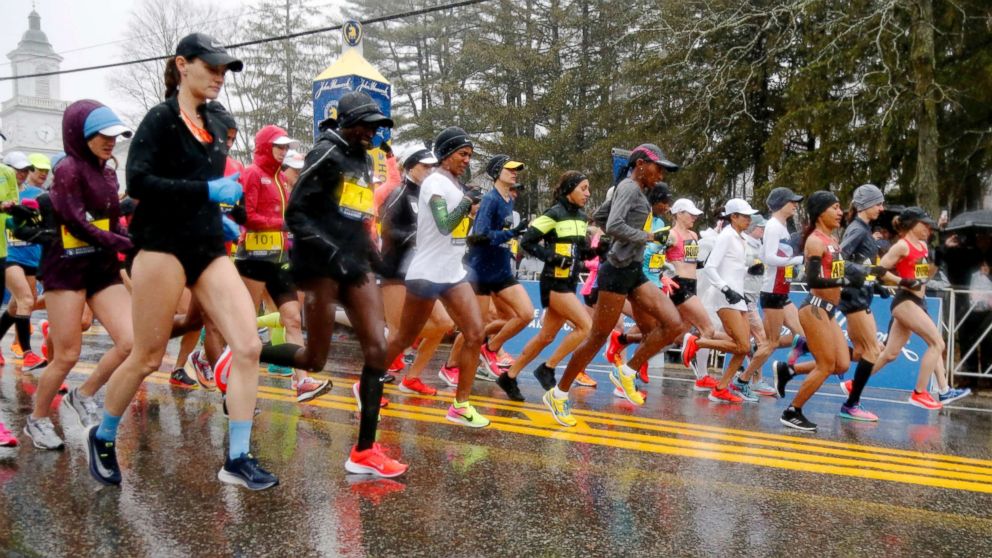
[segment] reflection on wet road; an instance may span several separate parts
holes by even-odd
[[[601,386],[574,391],[575,429],[559,427],[540,404],[540,387],[526,374],[520,385],[529,402],[508,402],[493,383],[477,382],[473,402],[494,424],[478,432],[444,420],[449,397],[411,397],[387,385],[391,405],[382,412],[380,443],[412,466],[408,475],[391,481],[347,475],[342,466],[358,426],[350,388],[358,368],[356,346],[340,342],[329,366],[335,389],[311,403],[298,405],[287,379],[263,375],[253,449],[283,483],[274,490],[253,494],[215,481],[225,445],[226,426],[217,392],[169,387],[167,373],[152,375],[121,426],[119,452],[125,479],[121,488],[100,488],[87,474],[82,428],[67,415],[56,416],[68,443],[65,452],[42,452],[21,434],[22,447],[0,452],[0,547],[19,555],[258,555],[385,556],[466,554],[476,556],[743,555],[850,554],[884,551],[893,555],[992,555],[990,405],[978,397],[936,414],[904,404],[896,393],[870,389],[865,403],[883,419],[877,424],[844,422],[835,416],[842,401],[827,388],[807,405],[807,415],[822,427],[816,435],[787,432],[777,422],[785,402],[763,398],[759,405],[719,406],[694,393],[676,370],[647,384],[648,402],[640,409],[612,397],[605,374],[591,370]],[[20,434],[37,378],[8,364],[0,378],[0,417]],[[90,371],[106,341],[97,332],[69,382],[75,384]]]

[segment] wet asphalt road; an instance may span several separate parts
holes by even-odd
[[[122,487],[101,487],[88,476],[82,428],[64,413],[54,419],[68,441],[65,452],[38,451],[21,432],[37,379],[9,362],[0,375],[0,418],[19,435],[22,447],[0,452],[0,549],[12,556],[848,556],[992,556],[992,406],[989,399],[974,396],[936,414],[904,404],[902,394],[868,389],[865,405],[883,419],[877,424],[843,422],[834,416],[842,401],[836,387],[827,387],[807,405],[806,414],[821,427],[817,435],[788,432],[777,421],[786,402],[765,398],[758,404],[721,406],[692,391],[683,371],[673,370],[650,381],[646,406],[637,409],[610,396],[611,387],[604,371],[592,371],[599,388],[575,388],[573,399],[579,427],[559,428],[540,405],[540,385],[526,372],[521,385],[527,403],[508,402],[495,384],[478,381],[475,406],[494,421],[490,428],[474,431],[444,421],[448,397],[408,397],[387,385],[391,406],[383,412],[379,442],[412,466],[408,474],[394,481],[347,475],[342,466],[358,429],[350,387],[358,369],[356,345],[339,341],[328,367],[335,389],[310,404],[296,404],[288,380],[264,375],[253,437],[254,452],[282,481],[277,488],[256,494],[217,482],[228,427],[216,392],[171,388],[164,372],[150,378],[121,425],[118,451],[125,475]],[[79,383],[109,342],[97,327],[85,340],[83,361],[68,382]],[[9,358],[9,335],[1,345]],[[441,385],[432,374],[426,382]]]

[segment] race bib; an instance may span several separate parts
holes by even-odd
[[[914,265],[915,278],[921,280],[928,280],[930,277],[930,268],[928,262],[921,262]]]
[[[76,256],[95,252],[96,248],[72,235],[63,224],[60,228],[62,243],[66,257]],[[109,231],[109,218],[90,221],[91,224],[102,231]]]
[[[644,231],[649,233],[653,231],[652,230],[653,216],[649,213],[643,228]]]
[[[6,231],[7,247],[20,247],[29,246],[29,243],[14,237],[13,232],[10,228],[7,228]]]
[[[795,270],[793,265],[789,265],[784,267],[783,278],[786,283],[790,283],[794,278]]]
[[[374,202],[373,191],[362,177],[344,176],[342,180],[340,191],[340,196],[338,201],[339,211],[344,215],[352,219],[361,220],[374,214]]]
[[[697,243],[693,241],[688,241],[684,243],[684,261],[687,263],[695,263],[698,261],[699,251],[699,247]]]
[[[467,215],[451,233],[451,241],[453,245],[465,245],[465,240],[469,231],[471,222],[469,217]]]
[[[245,235],[245,247],[247,252],[252,253],[263,253],[268,254],[272,252],[278,252],[283,250],[283,240],[282,233],[278,231],[269,231],[267,232],[247,232]]]
[[[572,250],[572,243],[555,243],[555,253],[561,256],[570,258],[573,257]],[[571,274],[571,267],[566,268],[556,267],[554,270],[554,278],[569,278]]]
[[[831,279],[842,279],[845,275],[845,261],[843,260],[832,261],[831,272]]]
[[[656,274],[660,273],[663,267],[666,262],[666,258],[664,252],[659,252],[654,254],[650,257],[649,262],[648,271],[652,274]]]

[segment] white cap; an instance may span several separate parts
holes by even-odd
[[[26,154],[20,151],[11,151],[3,157],[3,163],[17,170],[23,170],[31,166],[31,164]]]
[[[273,145],[298,145],[300,141],[287,137],[289,136],[281,136],[272,141]]]
[[[752,215],[759,212],[749,205],[747,201],[737,198],[735,198],[728,201],[725,206],[724,215],[728,216],[734,214]]]
[[[303,168],[304,164],[304,155],[294,149],[290,149],[286,154],[283,160],[282,165],[299,170]]]
[[[427,149],[423,144],[414,144],[407,147],[399,154],[398,161],[401,166],[405,168],[411,168],[415,164],[437,165],[438,161],[432,150]]]
[[[680,198],[674,202],[670,210],[673,215],[682,212],[687,212],[694,216],[702,215],[703,211],[697,208],[691,200],[684,198]]]

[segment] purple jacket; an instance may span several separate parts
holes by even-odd
[[[107,273],[111,268],[117,270],[117,252],[130,250],[132,244],[121,224],[116,173],[92,153],[83,135],[84,124],[87,116],[102,104],[91,100],[81,100],[70,105],[64,113],[62,126],[64,149],[67,155],[54,172],[54,179],[49,195],[54,211],[55,222],[58,227],[54,241],[46,248],[42,263],[42,274],[47,288],[58,288],[61,278],[90,272]]]

